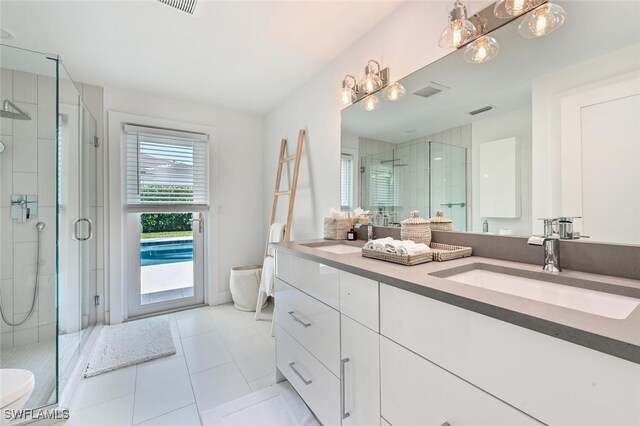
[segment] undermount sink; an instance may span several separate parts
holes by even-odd
[[[302,244],[304,246],[336,254],[342,254],[361,253],[361,247],[345,244],[343,243],[319,242],[314,243]]]
[[[559,276],[501,267],[493,265],[474,264],[470,270],[459,271],[466,268],[454,268],[450,270],[440,271],[431,275],[472,286],[546,303],[613,319],[626,319],[640,304],[640,299],[586,288],[595,285],[607,286],[596,282],[577,280]],[[564,284],[558,281],[571,282],[572,286]]]

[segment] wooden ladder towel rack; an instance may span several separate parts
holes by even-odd
[[[287,140],[283,139],[281,140],[279,157],[275,185],[273,201],[271,213],[268,228],[267,242],[265,248],[265,258],[268,254],[269,240],[269,234],[272,224],[275,223],[279,198],[282,196],[289,196],[287,216],[285,227],[284,241],[289,241],[291,234],[291,227],[293,219],[293,213],[297,187],[302,150],[305,138],[305,129],[300,129],[298,137],[298,141],[295,154],[286,156]],[[283,166],[294,160],[293,176],[290,189],[286,190],[280,190]]]

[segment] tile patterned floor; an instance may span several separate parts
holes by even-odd
[[[70,426],[81,425],[99,426],[160,425],[187,426],[200,424],[199,413],[275,383],[275,339],[270,336],[272,306],[262,311],[265,321],[254,322],[254,313],[240,312],[229,304],[184,311],[169,315],[177,351],[175,355],[118,370],[87,379],[83,379],[71,409],[71,418],[63,424]]]

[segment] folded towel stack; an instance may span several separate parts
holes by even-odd
[[[430,252],[431,250],[429,246],[423,243],[416,243],[410,240],[395,240],[389,237],[368,241],[363,248],[377,251],[381,251],[389,253],[394,253],[403,256],[413,256]]]

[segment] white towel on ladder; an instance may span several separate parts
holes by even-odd
[[[274,257],[270,256],[266,256],[264,260],[263,265],[260,286],[260,290],[270,296],[274,296],[275,270],[275,264]]]
[[[274,223],[270,226],[269,235],[269,243],[277,243],[283,241],[285,232],[285,225],[281,223]],[[275,252],[270,246],[267,252],[269,256],[274,256]]]

